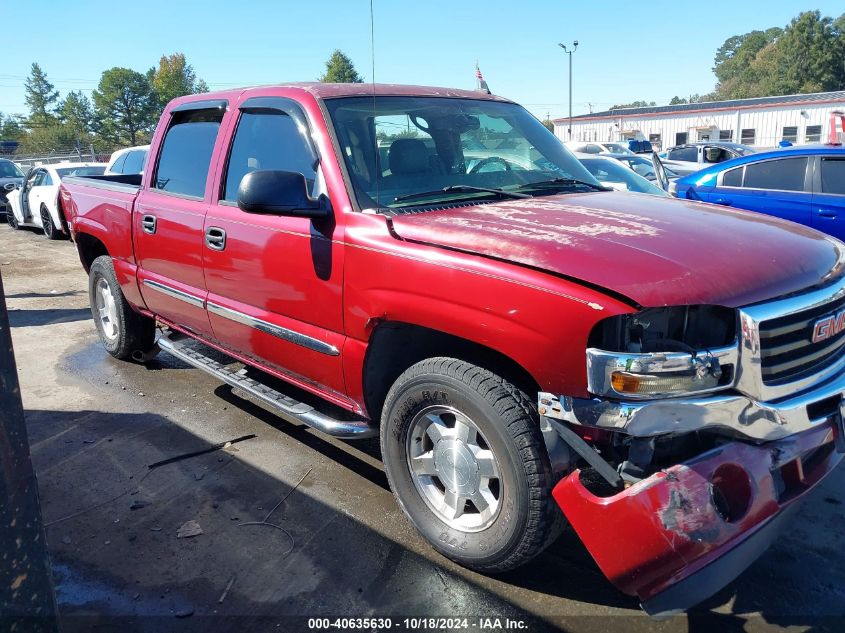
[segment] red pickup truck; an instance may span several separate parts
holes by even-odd
[[[557,534],[566,517],[609,579],[655,615],[687,608],[726,585],[766,548],[802,497],[837,465],[845,448],[841,405],[845,383],[845,246],[807,228],[764,216],[678,200],[606,191],[537,119],[509,100],[476,92],[390,85],[292,84],[181,97],[168,105],[155,131],[145,175],[65,179],[60,200],[89,280],[92,310],[103,345],[114,357],[145,362],[160,347],[274,407],[282,416],[343,438],[379,436],[389,483],[408,518],[439,552],[471,568],[489,573],[507,570],[534,558]]]

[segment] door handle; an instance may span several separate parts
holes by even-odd
[[[821,217],[835,219],[837,216],[835,212],[830,210],[824,209],[818,209],[818,215]]]
[[[208,247],[214,250],[221,251],[225,249],[226,243],[226,231],[218,227],[207,227],[205,234],[205,240]]]
[[[732,202],[729,200],[721,198],[717,198],[712,201],[712,202],[719,205],[726,206],[732,206]]]
[[[144,215],[142,218],[142,230],[146,233],[151,234],[155,234],[156,230],[157,220],[155,216],[151,215]]]

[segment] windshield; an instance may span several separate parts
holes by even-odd
[[[0,178],[23,178],[23,174],[21,170],[12,162],[7,160],[2,160],[0,163]]]
[[[56,171],[61,178],[69,176],[87,176],[102,175],[105,170],[105,165],[101,166],[85,166],[70,168],[57,168]]]
[[[556,137],[523,108],[514,104],[483,100],[434,97],[356,97],[326,100],[360,208],[384,208],[397,209],[470,200],[499,199],[489,191],[469,191],[473,188],[494,189],[510,192],[528,189],[532,183],[559,181],[559,186],[531,192],[531,195],[547,195],[569,191],[587,191],[598,184]],[[586,186],[573,182],[582,180]]]
[[[615,153],[629,154],[634,155],[634,152],[630,150],[627,144],[617,143],[604,143],[604,145],[610,152]]]
[[[617,160],[609,158],[581,158],[582,163],[591,174],[603,185],[621,191],[630,191],[664,196],[668,195],[664,191],[630,169]]]

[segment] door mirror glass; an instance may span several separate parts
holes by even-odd
[[[327,217],[330,213],[328,199],[323,195],[316,199],[310,198],[308,192],[310,187],[304,175],[300,173],[277,170],[257,170],[246,174],[240,182],[237,198],[238,207],[244,212],[314,218]]]

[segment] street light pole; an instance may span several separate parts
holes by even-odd
[[[579,43],[576,39],[572,44],[572,48],[570,51],[565,44],[559,42],[559,46],[569,55],[569,123],[567,133],[568,131],[568,140],[572,141],[572,133],[571,129],[572,121],[572,55],[578,47]]]

